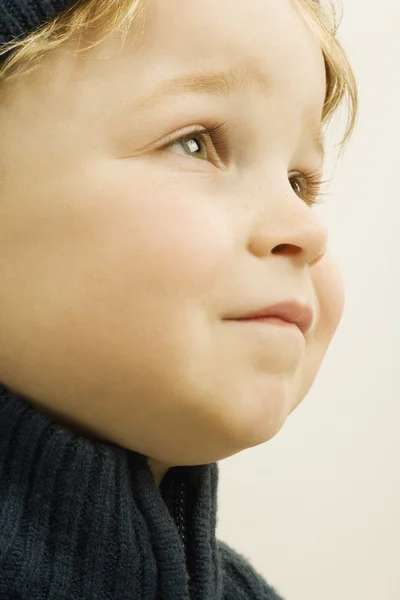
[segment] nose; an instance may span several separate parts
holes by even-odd
[[[263,194],[262,202],[255,204],[261,207],[254,221],[248,244],[248,251],[258,258],[264,258],[271,254],[275,254],[287,257],[301,265],[313,266],[319,262],[326,253],[328,241],[328,231],[313,209],[302,200],[293,190],[288,181],[288,187],[277,193]]]

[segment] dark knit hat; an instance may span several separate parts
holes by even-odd
[[[27,36],[34,31],[74,4],[78,0],[0,0],[0,44],[4,45],[16,38],[21,39]]]

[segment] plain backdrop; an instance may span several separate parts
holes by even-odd
[[[317,209],[329,227],[331,244],[342,268],[347,298],[344,316],[313,389],[276,438],[261,447],[247,451],[220,463],[219,536],[249,558],[257,569],[289,600],[400,600],[400,367],[398,353],[400,335],[400,0],[344,0],[344,15],[340,32],[357,77],[360,95],[360,112],[357,130],[335,172],[325,204]],[[328,167],[332,169],[335,155],[332,151],[328,157]]]

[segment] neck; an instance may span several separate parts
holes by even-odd
[[[160,486],[165,476],[169,469],[166,465],[160,462],[150,458],[149,457],[148,462],[149,466],[153,476],[155,482],[158,487]]]

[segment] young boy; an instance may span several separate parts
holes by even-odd
[[[318,198],[323,162],[323,126],[346,95],[350,100],[349,135],[356,119],[356,89],[349,64],[319,5],[310,0],[70,0],[2,0],[0,7],[0,195],[0,600],[278,600],[278,596],[243,558],[216,539],[217,461],[270,440],[310,389],[341,316],[344,301],[340,277],[327,248],[327,234],[312,208]]]

